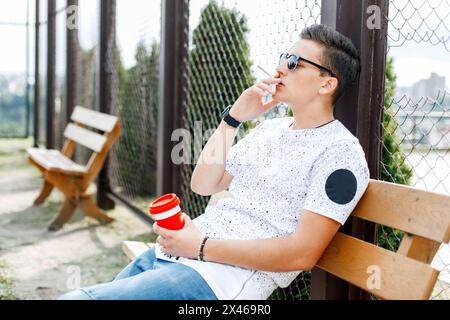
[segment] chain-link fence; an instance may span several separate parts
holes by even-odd
[[[111,112],[121,117],[122,135],[110,154],[109,171],[112,192],[130,205],[144,212],[156,194],[159,121],[160,56],[161,38],[161,1],[136,0],[131,4],[124,0],[115,0],[115,41],[106,44],[110,53],[105,61],[100,61],[100,1],[78,0],[78,44],[72,49],[65,47],[67,34],[59,29],[64,22],[66,1],[57,1],[56,18],[56,135],[61,137],[64,124],[67,77],[65,49],[78,51],[75,103],[99,111],[99,83],[102,71],[112,78],[112,99]],[[235,101],[245,89],[266,76],[258,69],[258,65],[269,71],[274,71],[280,53],[289,49],[305,26],[321,22],[321,0],[275,0],[235,1],[182,0],[189,4],[189,25],[185,33],[189,35],[187,46],[188,54],[178,62],[187,66],[187,70],[183,75],[183,89],[187,97],[182,102],[182,127],[188,130],[194,138],[199,134],[202,148],[220,122],[222,109]],[[397,67],[398,60],[387,60],[386,85],[382,145],[382,180],[411,185],[428,190],[448,194],[449,186],[447,154],[449,125],[447,112],[450,98],[440,74],[408,87],[396,85],[396,76],[405,78]],[[389,55],[393,55],[396,49],[426,44],[447,54],[449,3],[442,1],[432,8],[430,2],[401,1],[391,1],[389,17]],[[40,48],[40,142],[45,143],[46,124],[47,16],[46,1],[41,1]],[[198,155],[191,154],[192,164],[181,166],[181,194],[183,209],[193,218],[202,214],[210,199],[194,194],[190,188],[190,180]],[[288,288],[276,290],[269,299],[310,299],[311,272],[303,272]],[[378,226],[378,245],[396,251],[403,236],[402,232]],[[238,134],[238,140],[265,118],[282,117],[287,115],[288,107],[281,105],[259,119],[245,124]],[[436,263],[446,267],[449,263],[448,244],[437,255]],[[404,69],[432,70],[432,62],[424,65],[411,61]],[[87,162],[89,152],[77,149],[76,162]],[[447,298],[448,290],[437,288],[433,298]],[[441,273],[441,280],[449,277],[448,268]],[[445,281],[440,281],[438,286],[445,286]],[[442,59],[449,61],[448,55]]]
[[[260,65],[269,70],[274,70],[280,53],[287,50],[298,37],[301,30],[307,25],[320,22],[320,1],[270,1],[264,0],[250,3],[245,1],[208,1],[194,0],[189,2],[189,39],[188,55],[182,63],[188,63],[188,68],[185,77],[187,100],[183,102],[186,113],[181,126],[195,135],[196,124],[201,123],[201,135],[219,126],[221,110],[227,105],[233,103],[241,93],[259,79],[265,77],[256,66]],[[116,0],[116,44],[115,57],[106,62],[107,68],[114,66],[113,79],[114,102],[113,112],[121,118],[122,136],[111,152],[110,175],[113,192],[131,205],[145,212],[156,191],[159,85],[161,6],[160,1],[135,1],[131,8],[125,0]],[[183,165],[181,172],[181,197],[184,208],[193,218],[203,213],[210,198],[195,195],[190,189],[190,178],[195,165]],[[309,298],[310,273],[304,273],[287,289],[278,291],[270,298],[281,299]],[[287,113],[284,105],[264,117],[283,116]],[[240,133],[241,138],[257,122],[246,125]],[[205,144],[208,136],[202,138]],[[255,6],[259,9],[256,13]]]
[[[24,1],[11,10],[0,12],[0,38],[3,42],[2,53],[4,58],[0,62],[0,138],[11,137],[26,137],[30,131],[30,105],[29,96],[30,89],[29,85],[30,71],[30,43],[32,27],[31,13],[35,9],[30,7],[30,2]],[[8,5],[6,0],[0,0],[0,6],[4,7]]]
[[[449,115],[450,99],[446,78],[450,75],[450,3],[446,1],[426,1],[397,0],[390,1],[388,23],[388,56],[386,72],[386,82],[382,146],[381,180],[413,186],[425,190],[449,195],[450,187],[450,157],[449,153],[450,143],[450,119]],[[450,299],[450,249],[448,244],[443,244],[431,264],[442,271],[438,282],[431,299]],[[393,251],[398,249],[404,233],[387,227],[379,226],[378,244]]]
[[[78,51],[76,64],[78,71],[76,74],[77,92],[75,96],[75,104],[87,108],[95,110],[99,110],[98,92],[99,80],[99,48],[100,4],[99,0],[78,0],[78,42],[74,49]],[[78,163],[87,164],[92,152],[92,151],[78,144],[75,154],[75,159]]]
[[[106,63],[115,66],[114,82],[113,89],[116,103],[113,112],[120,117],[122,126],[122,135],[111,154],[111,170],[110,174],[113,192],[137,208],[145,212],[147,207],[156,193],[157,153],[159,72],[160,21],[161,1],[134,0],[132,7],[126,0],[116,0],[116,40],[115,61],[110,61]]]
[[[187,104],[184,128],[188,129],[192,137],[200,133],[204,135],[202,147],[206,144],[209,137],[206,132],[212,133],[220,122],[223,108],[233,103],[245,89],[267,76],[258,69],[258,64],[272,73],[275,69],[280,53],[288,50],[298,38],[301,31],[305,26],[320,22],[320,1],[271,1],[267,0],[251,1],[211,1],[191,0],[190,5],[188,72],[185,76],[187,85]],[[210,198],[194,194],[190,188],[190,180],[197,159],[193,158],[192,165],[183,165],[181,180],[183,203],[191,216],[195,217],[203,213]],[[303,272],[288,288],[276,290],[269,299],[308,299],[310,295],[310,272]],[[286,106],[281,105],[253,123],[246,123],[238,134],[238,139],[242,137],[263,118],[277,117],[286,115]]]
[[[202,147],[210,137],[204,133],[211,132],[219,125],[221,109],[235,101],[242,91],[264,76],[255,66],[259,65],[272,72],[280,52],[288,50],[305,26],[320,22],[320,1],[261,1],[249,3],[242,1],[209,1],[191,0],[189,4],[189,49],[185,62],[188,66],[185,78],[187,98],[184,107],[186,111],[182,126],[188,129],[194,139],[196,134],[201,134]],[[131,9],[125,9],[123,2],[117,1],[117,46],[115,63],[116,77],[115,93],[116,97],[115,113],[121,117],[124,130],[122,138],[114,149],[111,162],[113,190],[135,206],[145,211],[151,197],[155,196],[156,178],[157,121],[158,90],[159,42],[160,4],[156,4],[154,10],[147,10],[144,3],[137,2],[133,22],[126,19]],[[397,127],[393,122],[404,124],[394,116],[389,108],[385,109],[382,172],[384,180],[404,183],[413,176],[413,170],[408,168],[400,150],[394,149],[399,136]],[[185,211],[194,217],[203,213],[210,198],[196,195],[190,190],[190,180],[196,161],[193,154],[193,165],[183,165],[181,172],[181,196]],[[269,299],[309,299],[311,274],[305,271],[289,288],[277,290]],[[403,235],[400,231],[379,226],[378,244],[392,250],[397,249]],[[403,23],[401,28],[392,27],[394,21],[398,21],[401,14],[395,12],[395,7],[391,2],[389,40],[401,45],[410,36],[397,38],[400,31],[411,24]],[[386,92],[386,106],[392,105],[394,90],[392,62],[388,62]],[[270,113],[265,114],[264,118],[285,116],[287,112],[286,106],[281,105]],[[263,118],[243,127],[237,139],[242,137]],[[425,38],[416,30],[415,37],[421,41]],[[125,24],[134,24],[132,33]],[[399,10],[404,15],[408,12],[403,7]],[[405,21],[409,21],[410,17],[405,15]],[[423,20],[431,15],[426,13]]]
[[[77,95],[76,105],[80,105],[84,107],[96,110],[98,109],[98,67],[99,45],[99,0],[79,0],[78,11],[78,36],[79,46],[78,48],[80,56],[79,67],[80,68],[79,77],[77,81],[79,84],[79,91]]]

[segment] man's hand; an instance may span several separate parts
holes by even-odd
[[[269,78],[263,80],[260,82],[245,90],[233,105],[230,111],[230,115],[238,121],[243,122],[255,119],[279,103],[280,102],[273,99],[264,104],[263,99],[266,95],[275,94],[277,86],[281,84],[281,79],[277,78]]]
[[[153,230],[158,236],[156,241],[162,248],[163,252],[175,256],[179,256],[192,259],[197,259],[200,245],[204,237],[192,221],[188,215],[183,212],[185,223],[183,229],[174,231],[158,226],[156,222],[153,225]]]

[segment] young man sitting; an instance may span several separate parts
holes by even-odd
[[[229,189],[230,196],[208,206],[203,214],[192,220],[186,215],[186,226],[180,231],[171,231],[154,225],[154,230],[158,235],[157,244],[128,265],[112,282],[87,287],[62,295],[62,299],[267,299],[277,287],[287,287],[300,272],[312,269],[340,227],[344,224],[368,186],[369,172],[364,153],[357,139],[333,115],[334,104],[359,75],[360,61],[357,50],[348,38],[328,27],[321,25],[313,25],[303,30],[298,41],[285,53],[280,56],[279,64],[273,77],[264,80],[245,90],[232,107],[225,110],[224,118],[203,149],[191,179],[191,189],[198,194],[208,196]],[[293,117],[278,118],[263,121],[239,142],[232,145],[240,123],[256,119],[280,102],[286,103],[293,110]],[[205,161],[206,157],[219,150],[223,151],[223,161],[215,162]],[[263,102],[268,93],[273,96],[270,102]]]

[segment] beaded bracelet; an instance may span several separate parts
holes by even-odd
[[[203,239],[199,249],[198,258],[199,261],[203,261],[204,263],[204,254],[203,250],[206,242],[209,237],[207,236],[205,236],[204,239]]]

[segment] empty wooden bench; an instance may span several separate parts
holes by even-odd
[[[54,187],[58,188],[65,196],[64,204],[59,212],[47,228],[53,231],[61,228],[73,215],[78,206],[85,214],[98,220],[102,223],[107,223],[114,220],[100,210],[92,200],[88,188],[98,175],[111,148],[119,137],[121,132],[120,122],[117,117],[77,106],[70,117],[73,122],[68,124],[64,132],[65,141],[62,150],[50,150],[38,148],[31,148],[27,150],[28,156],[28,161],[39,169],[43,175],[44,183],[41,192],[34,202],[35,206],[43,203],[50,194]],[[87,165],[76,164],[71,158],[74,153],[77,143],[93,151]],[[90,128],[103,133],[98,133],[88,128]]]
[[[420,190],[407,186],[384,182],[371,179],[368,188],[353,212],[351,216],[404,231],[405,235],[397,252],[393,252],[345,234],[338,232],[325,251],[316,266],[382,299],[429,299],[440,272],[429,265],[433,259],[441,244],[450,242],[450,197]],[[122,245],[123,250],[132,261],[153,244],[125,241]]]

